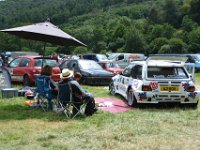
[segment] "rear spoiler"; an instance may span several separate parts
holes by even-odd
[[[147,61],[148,60],[161,60],[171,62],[177,63],[180,62],[178,63],[183,62],[185,63],[186,62],[188,58],[183,56],[173,56],[163,55],[161,56],[152,56],[148,57]]]

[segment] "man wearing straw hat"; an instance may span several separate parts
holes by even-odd
[[[86,115],[91,115],[96,111],[94,98],[90,95],[88,98],[88,93],[85,93],[85,91],[75,79],[74,81],[74,72],[71,70],[67,69],[63,69],[61,75],[60,74],[61,82],[58,84],[70,83],[72,92],[72,99],[76,102],[83,102],[83,99],[87,101],[87,104],[85,112]],[[73,109],[73,113],[76,114],[77,109]],[[79,104],[75,107],[80,108],[80,105]]]

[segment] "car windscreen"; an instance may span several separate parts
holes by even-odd
[[[99,61],[104,61],[109,59],[107,58],[106,55],[101,54],[97,54],[97,57]]]
[[[57,63],[56,60],[48,59],[44,59],[40,58],[42,59],[35,59],[34,67],[35,65],[35,67],[39,67],[49,65],[47,66],[54,67],[59,65]]]
[[[195,61],[195,62],[199,62],[200,60],[200,55],[191,55]]]
[[[87,69],[85,70],[90,69],[95,69],[93,70],[98,69],[102,69],[102,68],[99,64],[94,61],[79,61],[79,65],[81,69]]]
[[[187,79],[188,77],[187,73],[186,72],[183,67],[164,67],[152,66],[148,66],[147,75],[148,78],[154,78],[159,79],[160,77],[160,79],[164,78],[169,79]]]

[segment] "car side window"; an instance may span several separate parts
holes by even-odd
[[[194,59],[190,56],[187,56],[188,58],[186,62],[187,63],[195,63]]]
[[[123,75],[127,77],[130,77],[131,75],[132,66],[130,66],[124,69],[126,70],[123,71]]]
[[[132,78],[137,79],[141,79],[142,77],[142,67],[143,66],[137,65],[133,67],[132,70],[131,74]]]
[[[20,62],[21,59],[19,58],[17,58],[13,60],[9,65],[9,67],[13,68],[18,66]]]
[[[124,55],[122,54],[123,55],[119,55],[117,59],[118,60],[123,60],[124,59]]]
[[[70,66],[72,67],[69,67],[73,70],[78,70],[78,63],[75,61],[73,61]]]
[[[31,60],[27,58],[23,58],[19,65],[21,67],[27,67],[30,61]]]

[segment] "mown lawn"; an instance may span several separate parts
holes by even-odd
[[[141,150],[145,149],[152,150],[200,150],[200,105],[197,109],[174,107],[155,108],[151,107],[134,109],[126,112],[115,114],[98,110],[96,114],[90,117],[84,118],[80,117],[72,120],[65,119],[64,115],[59,115],[53,112],[44,113],[41,109],[35,108],[29,108],[24,105],[26,99],[22,97],[15,97],[17,98],[5,99],[0,99],[0,149],[4,150],[11,149],[18,149],[22,150],[33,149],[48,149],[87,150],[110,150],[114,149],[119,150]],[[108,88],[104,87],[83,86],[96,97],[109,97]],[[200,78],[200,74],[196,74],[196,82],[198,83]]]

